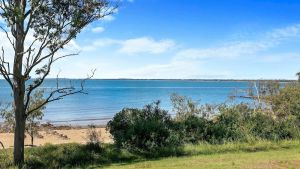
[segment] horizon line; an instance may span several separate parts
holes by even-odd
[[[269,81],[298,81],[295,79],[278,79],[264,78],[250,79],[244,78],[246,79],[232,78],[216,78],[212,79],[200,78],[92,78],[87,80],[186,80],[203,81],[264,81],[262,80]],[[83,80],[86,78],[71,78],[63,77],[61,78],[57,78],[60,79],[79,80]],[[47,80],[58,79],[56,78],[45,78],[45,80],[49,79]],[[0,78],[0,80],[5,80],[4,78]],[[31,78],[34,79],[36,78]]]

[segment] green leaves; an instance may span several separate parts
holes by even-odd
[[[123,147],[131,151],[132,151],[144,154],[156,154],[160,150],[167,147],[180,147],[181,143],[182,143],[179,136],[177,132],[173,130],[173,123],[170,116],[167,111],[163,110],[159,107],[159,102],[147,105],[142,109],[124,109],[120,112],[116,114],[112,120],[108,123],[107,127],[111,134],[112,134],[116,144],[120,147]]]

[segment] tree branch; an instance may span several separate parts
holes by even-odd
[[[0,56],[0,72],[6,81],[7,81],[11,88],[13,88],[13,84],[10,78],[11,74],[12,75],[14,74],[10,73],[10,66],[9,62],[6,62],[4,58],[4,50],[2,46],[2,56]],[[7,69],[6,67],[5,65],[7,65]]]
[[[89,94],[84,91],[84,85],[86,81],[90,79],[94,76],[95,70],[92,70],[92,75],[88,76],[86,79],[82,80],[80,85],[80,89],[76,90],[76,88],[72,86],[71,87],[67,87],[59,88],[59,83],[58,85],[59,79],[57,76],[57,80],[56,84],[57,88],[55,90],[51,91],[49,95],[45,100],[45,101],[36,107],[30,110],[27,110],[26,116],[27,114],[27,116],[31,113],[39,109],[49,103],[55,101],[60,100],[67,96],[76,94],[80,93],[85,94]],[[54,96],[57,94],[58,94],[58,96]]]

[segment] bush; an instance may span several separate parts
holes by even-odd
[[[273,117],[268,115],[261,112],[253,115],[249,121],[251,122],[252,126],[251,131],[254,136],[258,138],[272,140],[273,140],[294,139],[299,138],[299,128],[297,127],[296,118],[292,116],[286,117],[288,118],[283,118]]]
[[[87,144],[91,146],[94,146],[99,147],[101,145],[100,136],[101,138],[101,133],[97,131],[97,129],[95,125],[91,124],[92,125],[88,125],[87,136],[86,135]]]
[[[292,115],[297,117],[297,119],[300,119],[300,88],[299,84],[289,84],[282,88],[278,94],[270,97],[268,99],[269,103],[270,102],[272,109],[275,113],[276,116],[282,117],[286,117]]]
[[[275,129],[276,123],[275,119],[268,115],[262,112],[258,112],[254,114],[248,120],[251,125],[250,127],[251,133],[255,138],[259,138],[264,139],[274,140],[276,137]]]
[[[60,146],[60,147],[52,145],[47,145],[42,148],[34,148],[30,154],[30,155],[26,161],[26,165],[31,167],[34,168],[46,168],[47,166],[51,166],[54,168],[71,168],[71,166],[69,165],[78,166],[88,163],[92,163],[92,152],[85,148],[85,147],[75,144],[65,144],[67,145]]]
[[[236,141],[242,142],[246,142],[263,139],[272,140],[294,139],[299,138],[299,119],[300,105],[298,97],[300,98],[300,87],[296,85],[289,85],[277,92],[268,92],[273,94],[266,97],[266,105],[270,104],[272,109],[270,112],[270,107],[263,108],[263,107],[256,108],[252,105],[242,103],[234,105],[221,104],[216,106],[212,105],[199,106],[192,100],[186,97],[175,95],[171,97],[176,115],[176,126],[185,143],[195,143],[199,142],[220,143]],[[279,111],[285,112],[284,116]]]
[[[208,120],[206,118],[200,117],[193,115],[189,116],[188,115],[185,119],[178,121],[175,122],[176,126],[176,131],[181,134],[180,135],[184,143],[190,143],[195,144],[199,142],[199,141],[203,141],[207,140],[207,129],[209,126],[210,125]]]
[[[243,104],[239,104],[237,105],[231,106],[223,105],[219,106],[219,114],[214,118],[212,120],[208,129],[208,132],[207,141],[213,143],[222,143],[228,141],[246,141],[249,135],[247,118],[249,118],[250,114],[250,110],[247,105]]]
[[[146,106],[142,109],[124,109],[120,112],[116,114],[112,120],[108,122],[107,128],[112,135],[116,145],[137,153],[156,155],[157,154],[164,150],[174,150],[181,145],[181,140],[177,132],[173,128],[174,124],[170,116],[167,111],[163,110],[159,107],[159,101]]]

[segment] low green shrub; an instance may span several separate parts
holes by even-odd
[[[147,155],[155,156],[163,153],[162,150],[169,150],[168,151],[177,149],[182,143],[180,136],[178,132],[174,131],[174,124],[170,116],[167,111],[161,109],[158,101],[149,105],[147,105],[142,109],[124,109],[120,112],[116,114],[112,120],[107,123],[107,128],[113,137],[115,143],[118,147],[122,147],[130,151]]]
[[[175,124],[174,129],[177,129],[174,131],[178,132],[181,137],[182,141],[185,143],[191,143],[195,144],[199,142],[200,141],[204,141],[208,139],[208,128],[210,124],[209,120],[205,119],[207,118],[200,117],[193,115],[187,117],[186,118],[179,121],[175,121],[174,124]]]
[[[219,108],[219,113],[211,122],[208,130],[210,131],[210,136],[207,141],[210,142],[222,143],[228,141],[242,141],[246,140],[248,133],[248,126],[247,128],[248,123],[246,120],[247,117],[249,117],[249,110],[246,104],[239,104],[239,105],[229,106],[225,105],[221,105]]]
[[[27,148],[25,152],[25,169],[47,169],[62,168],[66,169],[70,168],[85,168],[92,165],[99,166],[106,165],[112,163],[125,162],[123,161],[129,162],[134,160],[138,160],[140,157],[131,153],[126,150],[116,148],[115,145],[106,144],[102,144],[101,148],[98,144],[88,144],[84,145],[75,143],[67,144],[53,145],[49,144],[39,147]]]
[[[269,103],[272,109],[276,116],[282,117],[286,117],[291,115],[296,116],[299,121],[300,117],[300,83],[294,83],[286,85],[284,88],[283,88],[280,90],[278,94],[267,97],[266,99]]]
[[[102,159],[98,157],[98,155],[103,153],[103,149],[100,147],[96,147],[96,143],[92,148],[91,144],[83,145],[77,144],[73,143],[75,144],[65,144],[60,146],[52,145],[46,145],[42,147],[39,147],[28,149],[26,160],[26,166],[30,167],[31,168],[48,168],[46,167],[51,166],[54,168],[71,168],[74,166],[82,166],[88,164],[92,164],[99,160],[101,160]]]

